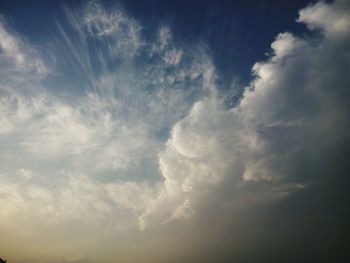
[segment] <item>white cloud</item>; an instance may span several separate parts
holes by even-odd
[[[141,26],[133,19],[127,16],[127,14],[121,10],[115,10],[108,12],[99,2],[93,1],[89,1],[85,7],[83,18],[83,31],[86,27],[87,32],[93,37],[97,37],[111,42],[107,42],[110,53],[118,57],[123,56],[131,57],[137,53],[142,44],[141,31]]]
[[[301,10],[299,13],[299,17],[297,21],[305,23],[311,30],[315,29],[319,29],[323,30],[326,35],[337,35],[336,37],[346,36],[346,35],[350,30],[350,17],[349,13],[350,9],[348,2],[345,0],[338,0],[331,4],[323,2],[320,2]]]
[[[299,189],[319,179],[317,174],[303,170],[298,162],[301,157],[305,163],[311,162],[310,156],[317,154],[326,160],[331,158],[328,146],[336,147],[346,140],[347,129],[346,118],[349,112],[344,99],[348,94],[345,88],[350,86],[348,75],[349,69],[349,45],[343,45],[349,43],[348,24],[350,20],[345,10],[350,6],[342,1],[334,4],[319,3],[301,10],[299,21],[306,23],[310,29],[321,28],[321,35],[307,39],[298,38],[290,33],[279,34],[271,45],[273,53],[268,60],[254,65],[253,70],[255,77],[250,86],[246,88],[240,103],[232,109],[225,109],[218,97],[213,95],[195,104],[188,116],[173,127],[171,137],[168,141],[165,151],[160,156],[160,169],[164,178],[164,185],[157,199],[150,204],[146,212],[140,218],[140,227],[144,228],[151,224],[163,223],[176,218],[187,217],[203,206],[212,196],[210,190],[220,191],[220,182],[232,183],[232,191],[236,191],[245,184],[262,182],[261,191],[255,191],[249,199],[255,202],[268,198],[277,198]],[[215,205],[231,201],[218,198]],[[212,88],[214,81],[206,84]],[[235,202],[244,202],[244,198]]]
[[[171,50],[167,52],[164,57],[165,63],[169,65],[176,65],[180,63],[182,57],[182,53],[181,49],[180,51],[175,50]]]
[[[28,180],[32,178],[33,176],[33,172],[29,169],[19,169],[16,173],[16,175],[20,177],[20,178],[24,180]]]
[[[24,68],[25,60],[25,55],[21,52],[20,43],[18,39],[17,39],[6,31],[3,24],[1,22],[0,27],[0,38],[1,48],[3,55],[4,56],[13,59],[15,66],[19,68]]]
[[[0,89],[1,95],[0,114],[0,142],[4,159],[0,159],[2,187],[0,201],[6,203],[4,207],[5,221],[18,214],[22,214],[23,218],[34,218],[38,224],[62,225],[78,219],[101,230],[112,229],[119,231],[130,225],[136,226],[138,217],[142,214],[151,200],[155,198],[161,176],[157,166],[159,153],[164,147],[170,128],[187,114],[194,102],[208,93],[214,70],[208,54],[201,47],[193,52],[191,48],[177,46],[170,37],[170,30],[165,28],[144,46],[141,31],[141,26],[120,9],[106,9],[96,2],[89,2],[81,12],[73,12],[65,8],[69,29],[57,23],[61,39],[56,41],[61,51],[64,46],[65,55],[53,53],[55,65],[50,65],[55,71],[53,76],[63,83],[70,81],[60,74],[66,69],[56,68],[62,61],[78,69],[87,84],[79,95],[73,98],[66,96],[64,86],[57,91],[50,87],[51,76],[42,76],[39,71],[30,71],[30,79],[26,66],[16,68],[17,72],[4,81]],[[17,45],[17,51],[6,51],[7,60],[16,64],[15,54],[26,51],[25,61],[39,61],[38,52],[26,42],[17,37],[12,39]],[[136,68],[138,51],[147,54],[143,66]],[[5,30],[2,34],[7,37],[14,35]],[[0,72],[1,76],[6,76],[9,72]],[[179,213],[185,213],[187,205]],[[185,57],[186,63],[180,62]],[[154,46],[158,51],[155,55]],[[59,52],[54,49],[49,52]]]
[[[30,72],[34,71],[37,75],[42,77],[46,75],[49,71],[45,66],[42,60],[36,55],[34,50],[30,46],[26,44],[25,40],[13,34],[7,29],[3,19],[0,19],[0,55],[1,61],[0,66],[0,70],[9,74],[11,74],[11,71],[23,71]]]
[[[6,117],[2,116],[1,115],[0,124],[0,134],[8,133],[8,132],[12,130],[12,126],[10,122]]]

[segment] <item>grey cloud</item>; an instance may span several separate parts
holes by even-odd
[[[214,231],[225,232],[224,244],[219,249],[212,244],[220,240],[208,240],[207,245],[216,247],[208,250],[215,255],[231,260],[237,256],[240,260],[251,259],[258,260],[255,256],[249,256],[249,248],[266,258],[284,260],[287,252],[275,253],[271,251],[263,253],[264,247],[249,240],[240,239],[240,235],[252,235],[263,240],[263,227],[271,228],[275,220],[272,215],[275,211],[280,215],[289,205],[295,209],[292,213],[285,212],[285,216],[289,216],[298,222],[285,221],[292,226],[290,231],[286,230],[286,242],[296,252],[290,259],[330,257],[334,252],[334,246],[325,241],[317,240],[319,234],[310,237],[311,232],[304,229],[308,221],[302,209],[310,209],[317,212],[321,218],[310,216],[318,225],[312,230],[322,233],[325,222],[323,218],[329,209],[337,214],[331,220],[334,225],[339,221],[336,231],[340,230],[344,222],[341,218],[345,211],[342,199],[336,205],[338,197],[345,194],[343,186],[338,185],[342,180],[345,184],[344,172],[346,165],[339,161],[339,156],[346,156],[349,128],[348,124],[349,108],[346,101],[349,96],[349,27],[336,25],[346,25],[348,20],[344,12],[349,5],[337,2],[333,4],[320,3],[302,10],[299,21],[307,23],[312,30],[315,24],[322,29],[316,38],[299,38],[288,33],[278,35],[272,45],[273,53],[267,61],[257,63],[253,68],[255,79],[245,91],[241,100],[237,106],[231,109],[225,109],[219,97],[212,96],[195,104],[188,116],[174,126],[165,151],[160,157],[160,165],[164,181],[163,189],[157,199],[148,207],[148,211],[139,219],[142,227],[153,223],[157,225],[175,219],[193,217],[199,221],[204,220],[210,225],[221,217],[226,218]],[[315,242],[313,249],[330,245],[330,250],[316,255],[305,256],[306,242],[301,242],[299,238],[293,239],[291,231],[298,226],[306,232],[305,236],[308,241]],[[255,232],[247,226],[241,226],[247,233],[235,230],[231,232],[230,227],[236,228],[242,221],[249,220],[254,224],[254,219],[241,214],[248,213],[255,213],[252,207],[256,210],[256,215],[266,219]],[[279,236],[280,229],[265,234],[266,240],[283,237]],[[329,202],[336,207],[331,207],[327,204],[324,212],[316,199],[315,194],[323,202]],[[340,193],[327,197],[328,193],[333,192],[327,187],[338,187]],[[317,13],[335,16],[326,23]],[[340,234],[326,231],[325,236]],[[307,203],[298,205],[304,196]],[[340,251],[344,256],[344,251],[340,247],[336,251]],[[214,257],[207,255],[210,263]],[[343,241],[338,240],[340,246],[344,246]],[[201,263],[204,257],[197,256]],[[205,229],[209,226],[203,226],[198,231]],[[225,245],[228,250],[223,253]],[[206,233],[202,238],[211,234]],[[279,249],[279,245],[272,245]]]

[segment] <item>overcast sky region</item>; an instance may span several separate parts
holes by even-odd
[[[350,161],[350,0],[322,1],[233,0],[229,1],[160,0],[82,1],[17,1],[0,1],[0,257],[11,263],[102,263],[125,262],[165,263],[186,262],[350,262],[350,190]]]

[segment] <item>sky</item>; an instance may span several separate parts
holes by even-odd
[[[140,1],[0,1],[0,257],[11,263],[175,262],[346,262],[350,260],[349,223],[349,165],[350,27],[350,2],[346,0],[326,1],[193,1]]]

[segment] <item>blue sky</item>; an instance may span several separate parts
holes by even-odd
[[[0,229],[3,238],[0,242],[0,256],[12,262],[229,262],[251,262],[342,261],[346,255],[349,212],[346,203],[348,195],[347,158],[349,151],[349,55],[350,7],[347,1],[340,0],[333,2],[283,1],[80,1],[13,1],[0,3]]]
[[[194,42],[203,41],[210,50],[217,69],[227,83],[235,77],[246,85],[251,76],[250,71],[252,66],[255,62],[266,58],[265,54],[270,51],[270,43],[279,32],[288,31],[300,34],[306,33],[305,25],[294,23],[299,9],[306,6],[313,1],[287,1],[286,2],[278,1],[194,1],[147,1],[122,1],[117,3],[142,23],[145,35],[151,35],[161,24],[170,26],[178,42],[185,42],[190,44]],[[19,32],[25,34],[32,42],[47,41],[57,33],[55,19],[64,20],[62,6],[76,7],[82,4],[78,1],[56,1],[48,3],[44,1],[12,1],[1,3],[2,14],[9,16]],[[115,1],[108,1],[103,3],[108,7],[114,6]]]

